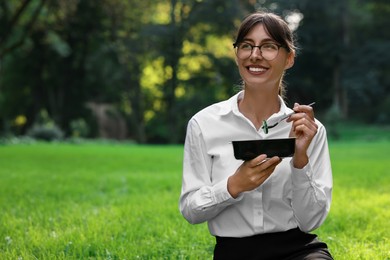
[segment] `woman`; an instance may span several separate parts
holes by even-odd
[[[191,224],[208,222],[210,233],[216,237],[216,245],[214,251],[214,259],[332,259],[325,243],[319,241],[315,235],[307,233],[317,228],[323,223],[330,209],[332,184],[332,175],[325,128],[314,116],[313,110],[310,106],[295,104],[293,110],[288,108],[281,97],[284,71],[294,66],[295,49],[293,36],[286,23],[278,16],[271,13],[260,12],[249,15],[241,24],[234,45],[236,53],[236,62],[244,84],[243,90],[228,100],[207,107],[191,118],[188,125],[184,151],[183,177],[182,190],[180,198],[180,211]],[[276,156],[268,159],[266,154],[262,154],[249,161],[242,162],[234,157],[231,141],[238,140],[285,138],[295,137],[295,154],[291,157],[282,159]],[[264,119],[271,125],[292,111],[296,112],[266,133],[262,128]]]

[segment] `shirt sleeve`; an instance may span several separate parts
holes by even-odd
[[[182,188],[179,205],[180,211],[187,221],[193,224],[201,223],[212,219],[228,206],[240,200],[242,196],[235,199],[231,196],[227,189],[227,178],[217,183],[212,183],[211,178],[212,160],[212,156],[207,153],[206,147],[201,130],[195,119],[191,119],[188,124],[184,150]]]
[[[292,207],[300,229],[307,232],[311,231],[319,227],[325,220],[330,210],[332,186],[333,186],[331,165],[325,128],[321,125],[308,150],[309,162],[304,168],[300,169],[294,168],[291,161],[292,173],[292,184],[293,190],[292,203]]]

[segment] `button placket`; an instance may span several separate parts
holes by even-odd
[[[254,227],[257,233],[263,231],[264,225],[263,203],[262,198],[262,190],[261,186],[257,188],[254,193],[254,205],[253,209]]]

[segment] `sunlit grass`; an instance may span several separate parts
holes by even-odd
[[[390,146],[389,142],[344,142],[340,143],[332,143],[330,147],[331,150],[334,180],[333,201],[331,212],[324,226],[320,229],[320,233],[329,244],[332,251],[337,257],[336,259],[390,259],[390,171],[390,159],[389,161]]]
[[[0,146],[0,259],[211,259],[215,239],[209,235],[206,224],[191,226],[183,219],[178,210],[178,200],[181,182],[182,146],[151,146],[91,144],[72,145],[68,144],[36,144],[28,145]],[[336,259],[390,259],[390,180],[388,155],[390,151],[388,142],[330,142],[334,178],[334,191],[331,212],[325,223],[316,233],[327,243]]]

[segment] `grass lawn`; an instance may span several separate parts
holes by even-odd
[[[0,259],[211,259],[215,239],[209,235],[206,224],[190,226],[178,212],[178,200],[181,182],[182,146],[141,146],[126,144],[37,144],[29,145],[0,145]],[[324,225],[315,232],[328,244],[335,259],[390,259],[390,141],[368,141],[331,142],[330,145],[334,175],[334,191],[331,212]]]

